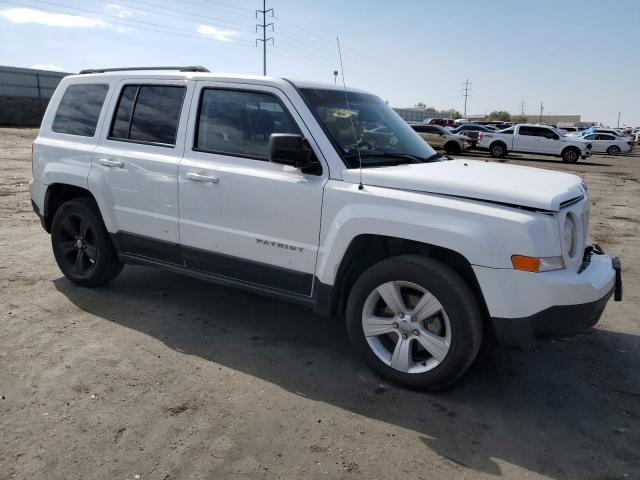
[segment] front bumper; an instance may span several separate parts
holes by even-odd
[[[541,273],[529,273],[506,269],[494,269],[490,272],[481,267],[474,267],[484,295],[494,329],[499,342],[504,345],[519,348],[530,349],[541,339],[565,337],[577,334],[597,323],[611,295],[618,301],[622,298],[621,266],[618,258],[605,255],[598,246],[586,248],[584,264],[579,273],[566,270]]]

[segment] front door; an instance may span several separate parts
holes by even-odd
[[[278,89],[264,86],[204,82],[197,82],[191,111],[198,113],[190,118],[184,157],[179,168],[180,226],[181,251],[187,268],[256,285],[307,296],[311,295],[319,240],[323,187],[329,175],[324,165],[321,174],[306,174],[293,167],[268,162],[269,137],[273,133],[298,133],[306,137],[318,158],[319,152],[310,134],[286,97]]]

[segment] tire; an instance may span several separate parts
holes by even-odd
[[[498,143],[491,144],[489,150],[492,157],[497,158],[502,158],[506,156],[507,151],[506,147],[503,143],[497,142]]]
[[[52,221],[51,234],[52,247],[57,264],[64,275],[71,281],[76,284],[87,287],[94,287],[103,285],[114,279],[121,272],[123,265],[118,259],[117,254],[102,220],[97,206],[93,200],[88,198],[79,198],[64,203],[57,210]]]
[[[576,163],[580,158],[580,152],[578,149],[574,148],[568,148],[563,151],[561,156],[563,161],[567,163]]]
[[[417,255],[403,255],[386,259],[372,266],[357,279],[349,295],[346,312],[347,330],[354,349],[374,371],[383,377],[403,386],[425,390],[435,390],[447,387],[461,377],[475,359],[482,341],[482,315],[476,297],[462,278],[447,266],[433,259]],[[416,313],[416,307],[425,306],[420,313]],[[414,322],[411,313],[417,315]]]
[[[451,141],[445,144],[444,147],[445,152],[449,154],[459,154],[461,153],[461,149],[460,145],[456,142]]]
[[[611,145],[607,150],[607,154],[610,155],[615,156],[619,154],[620,154],[621,151],[619,147],[615,145]]]

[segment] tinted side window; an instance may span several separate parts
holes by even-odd
[[[531,136],[537,136],[537,132],[539,129],[534,127],[530,127],[524,126],[519,128],[519,133],[520,135]]]
[[[274,95],[255,92],[214,89],[204,89],[201,96],[198,121],[194,149],[203,151],[225,153],[259,159],[268,159],[269,139],[272,133],[285,133],[302,134]]]
[[[90,137],[94,136],[99,116],[109,87],[103,84],[97,84],[95,85],[72,85],[67,88],[60,103],[53,122],[52,128],[53,132]]]
[[[505,130],[499,132],[501,133],[504,134],[512,134],[514,133],[514,129],[512,128],[508,129]]]
[[[424,132],[425,133],[437,134],[441,133],[439,129],[436,127],[430,126],[432,127],[425,127]]]
[[[540,136],[549,139],[558,139],[558,137],[552,130],[544,128],[540,128],[539,130],[538,128],[538,136]]]
[[[110,138],[165,145],[171,146],[175,145],[178,125],[186,87],[179,86],[157,85],[128,85],[123,88],[111,129]]]

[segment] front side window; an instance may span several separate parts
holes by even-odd
[[[201,96],[194,149],[214,153],[221,153],[264,160],[268,159],[270,134],[279,133],[302,134],[276,97],[267,93],[206,88]]]
[[[347,106],[344,91],[331,89],[301,88],[300,91],[304,100],[320,123],[348,167],[353,168],[358,167],[360,153],[363,167],[371,167],[402,163],[419,163],[427,161],[437,161],[439,156],[397,113],[378,97],[362,92],[348,92],[349,106]],[[432,129],[437,127],[430,125],[424,129]]]
[[[82,84],[80,85],[70,85],[66,90],[62,98],[53,121],[52,130],[57,133],[93,137],[95,132],[100,113],[107,93],[109,88],[107,84]]]
[[[177,131],[186,87],[180,86],[158,85],[128,85],[123,88],[112,124],[109,139],[124,140],[142,143],[158,144],[165,146],[175,146]]]

